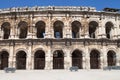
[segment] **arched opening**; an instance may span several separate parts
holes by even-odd
[[[3,30],[3,39],[8,39],[10,35],[10,23],[8,22],[4,22],[1,26],[1,30]]]
[[[35,52],[34,59],[34,69],[44,69],[45,67],[45,55],[44,51],[40,50],[39,50]]]
[[[2,51],[0,54],[0,70],[2,70],[6,67],[8,67],[8,65],[9,53],[5,51]]]
[[[19,51],[16,55],[16,68],[19,69],[26,69],[26,57],[27,57],[25,52],[23,51]]]
[[[92,50],[90,54],[90,68],[93,69],[99,69],[100,67],[100,53],[96,50]]]
[[[95,33],[98,26],[98,23],[95,21],[91,21],[89,24],[89,37],[91,38],[95,38],[97,36],[95,34],[97,33]]]
[[[35,28],[36,26],[37,31],[36,36],[37,34],[37,38],[44,38],[45,34],[45,26],[46,26],[45,22],[41,21],[39,21],[37,22]]]
[[[80,70],[81,69],[83,68],[82,65],[82,52],[78,50],[75,50],[72,54],[72,66],[78,66]]]
[[[55,21],[57,22],[54,22],[53,26],[54,30],[54,37],[57,38],[63,38],[63,29],[64,25],[63,22],[59,21]]]
[[[19,32],[19,38],[23,39],[22,38],[24,39],[25,38],[27,37],[28,29],[28,23],[24,21],[22,21],[18,24]]]
[[[113,51],[108,51],[107,56],[107,60],[108,66],[115,66],[116,64],[116,53]]]
[[[79,33],[81,25],[81,23],[79,21],[76,21],[72,22],[72,27],[71,25],[72,29],[72,38],[79,38],[80,34],[79,35],[80,31]]]
[[[108,21],[105,25],[106,36],[109,40],[111,37],[111,31],[113,27],[113,23],[109,22]]]
[[[53,54],[53,69],[64,69],[64,54],[62,50],[56,50]]]

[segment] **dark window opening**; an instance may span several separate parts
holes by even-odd
[[[57,38],[63,38],[63,29],[64,25],[63,22],[59,21],[56,21],[54,24],[53,29],[54,27],[54,37]]]
[[[94,21],[93,21],[89,23],[89,37],[91,38],[95,38],[96,36],[96,34],[95,33],[98,26],[98,23]]]
[[[1,28],[3,31],[3,39],[8,39],[10,35],[10,23],[6,22],[2,24]]]
[[[18,25],[19,31],[19,38],[22,38],[20,39],[25,38],[27,37],[28,29],[28,25],[25,21],[21,21]]]
[[[79,31],[81,30],[79,30],[81,26],[81,23],[77,21],[73,21],[75,22],[72,22],[72,38],[79,38],[79,34],[80,32]]]
[[[107,22],[105,26],[106,36],[109,40],[111,37],[111,29],[113,28],[113,24],[111,22]]]
[[[44,38],[45,36],[45,26],[46,26],[45,22],[41,21],[38,21],[36,24],[37,34],[36,32],[37,38]]]

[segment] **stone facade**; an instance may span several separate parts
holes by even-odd
[[[120,13],[114,12],[110,12],[98,11],[93,7],[74,7],[68,6],[70,7],[60,6],[49,6],[47,7],[36,7],[28,8],[30,7],[19,8],[1,9],[0,12],[0,55],[1,53],[0,60],[0,68],[2,69],[5,67],[15,67],[19,69],[31,69],[29,70],[36,69],[68,69],[72,66],[79,66],[80,69],[101,69],[106,66],[120,65],[120,47],[119,49],[120,40],[119,42],[120,36]],[[42,57],[38,55],[35,56],[35,53],[41,54],[44,53]],[[58,58],[58,59],[53,55],[59,56],[58,54],[63,55],[59,57]],[[77,52],[78,53],[82,55],[77,55]],[[7,57],[4,55],[6,53]],[[73,53],[76,54],[76,55],[73,55]],[[20,54],[19,56],[16,54]],[[37,58],[36,60],[34,59]]]

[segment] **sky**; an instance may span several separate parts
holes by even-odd
[[[4,8],[20,7],[25,7],[26,6],[30,7],[37,6],[87,6],[96,7],[97,10],[101,10],[106,7],[113,8],[115,8],[120,9],[120,0],[1,0],[0,3],[0,7],[1,9]]]

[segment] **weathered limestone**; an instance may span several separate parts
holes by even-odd
[[[8,10],[5,12],[6,9],[1,11],[0,14],[0,53],[1,55],[3,51],[8,51],[9,56],[8,63],[8,67],[16,67],[17,63],[16,54],[16,52],[23,51],[25,51],[26,55],[26,64],[24,64],[28,70],[34,70],[35,68],[35,61],[34,63],[35,53],[34,51],[38,48],[41,48],[38,50],[43,50],[45,53],[45,65],[44,69],[48,70],[52,70],[53,68],[53,58],[53,54],[54,50],[61,50],[65,54],[61,55],[64,57],[64,69],[68,69],[75,64],[72,65],[72,56],[73,56],[72,52],[76,50],[83,52],[82,55],[82,62],[81,64],[83,69],[91,70],[90,58],[90,54],[92,50],[96,50],[96,52],[94,58],[100,62],[99,65],[99,69],[103,69],[104,67],[108,66],[108,62],[110,63],[109,64],[113,65],[113,62],[109,62],[108,57],[108,53],[110,50],[112,55],[113,54],[111,59],[115,58],[116,60],[116,65],[120,66],[120,40],[119,42],[120,36],[120,13],[108,12],[96,11],[96,9],[92,7],[61,7],[49,6],[47,7],[43,7],[23,8],[17,9],[19,8],[15,8]],[[54,23],[58,21],[63,23],[63,25],[59,23],[56,25],[57,29],[56,30],[56,34],[55,32]],[[38,26],[39,30],[38,31],[36,27],[36,23],[40,21],[44,21],[45,25],[41,22]],[[72,31],[72,26],[77,27],[79,27],[78,33],[77,30]],[[27,24],[23,24],[19,27],[19,23],[23,21],[27,21],[25,22],[29,25],[25,26]],[[73,22],[75,21],[80,24],[82,25],[78,26],[78,24],[74,25],[72,25],[72,21]],[[6,22],[10,22],[11,26],[8,26],[8,24],[2,25]],[[37,38],[37,31],[39,32],[39,38]],[[8,39],[4,39],[5,36],[8,36]],[[97,51],[101,54],[96,55]],[[76,57],[76,63],[79,62]],[[10,34],[6,33],[10,30]],[[0,65],[0,69],[2,69],[1,64]],[[57,35],[57,38],[53,37]],[[59,66],[59,63],[58,65],[56,61],[57,66]],[[10,17],[5,17],[7,16],[12,16]],[[38,63],[37,65],[41,67]],[[40,58],[37,60],[40,61]],[[91,26],[90,22],[92,22]],[[92,27],[92,29],[89,28]],[[10,15],[12,14],[13,16]],[[97,23],[97,28],[96,26]],[[42,64],[42,59],[41,62]]]

